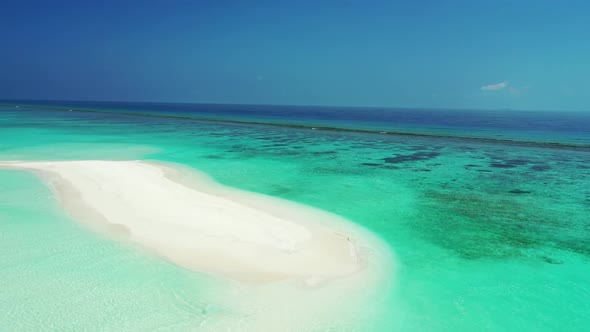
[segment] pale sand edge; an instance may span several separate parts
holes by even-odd
[[[347,238],[347,246],[348,254],[357,266],[352,271],[335,273],[326,278],[325,274],[318,277],[305,273],[293,275],[266,271],[260,273],[247,267],[239,268],[240,261],[225,260],[223,264],[233,265],[229,273],[218,266],[212,268],[210,263],[204,264],[187,261],[183,252],[176,253],[140,243],[179,265],[201,272],[224,276],[234,279],[261,282],[272,281],[304,276],[307,284],[325,282],[332,278],[339,278],[365,270],[369,266],[374,267],[381,264],[388,264],[393,261],[386,244],[365,229],[330,213],[296,203],[260,194],[245,191],[225,186],[216,182],[205,174],[185,166],[161,162],[130,161],[126,163],[139,163],[157,168],[162,171],[166,179],[199,192],[217,196],[270,214],[276,217],[300,223],[309,229],[314,229],[319,225]],[[49,182],[65,207],[75,219],[85,223],[94,229],[105,232],[120,239],[129,237],[130,230],[124,225],[110,223],[108,219],[92,207],[92,202],[86,202],[76,190],[76,185],[69,183],[59,173],[43,167],[44,162],[0,162],[0,168],[31,169],[29,165],[33,165],[33,170]],[[207,255],[197,255],[197,260],[207,260]],[[110,161],[85,161],[107,163]],[[120,160],[111,163],[122,163]],[[46,162],[47,165],[57,162]],[[143,193],[137,193],[138,198]]]

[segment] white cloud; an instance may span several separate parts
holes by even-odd
[[[496,91],[501,90],[507,87],[508,86],[508,82],[506,81],[495,84],[493,84],[485,85],[480,88],[483,91]]]

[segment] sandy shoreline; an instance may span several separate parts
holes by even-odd
[[[260,282],[299,279],[309,286],[357,273],[366,267],[370,243],[336,216],[282,200],[225,187],[211,180],[168,165],[141,161],[91,161],[35,162],[1,162],[0,167],[31,170],[39,173],[50,182],[63,204],[77,219],[114,236],[121,237],[149,249],[183,267],[200,272],[228,277],[234,280]]]
[[[354,326],[361,331],[364,324],[385,313],[380,298],[393,284],[395,270],[392,253],[380,239],[360,226],[325,211],[277,198],[236,189],[219,184],[205,174],[177,164],[141,161],[89,161],[0,162],[0,168],[35,172],[49,185],[64,208],[76,221],[111,238],[138,246],[180,266],[213,277],[207,279],[216,284],[205,300],[222,310],[198,330],[209,331],[231,330],[242,331],[299,331],[332,329],[336,326]]]

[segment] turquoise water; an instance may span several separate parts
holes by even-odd
[[[346,217],[376,233],[393,248],[399,264],[394,287],[386,290],[374,318],[354,326],[321,327],[316,330],[407,331],[582,331],[590,329],[590,173],[590,152],[586,147],[570,146],[560,147],[439,137],[407,136],[321,130],[96,113],[30,110],[5,107],[0,108],[0,160],[127,159],[161,160],[182,163],[204,171],[222,183],[311,205]],[[232,317],[233,313],[207,294],[218,281],[184,270],[139,251],[101,237],[72,222],[43,183],[30,173],[0,170],[0,285],[0,330],[52,331],[106,330],[195,330],[214,319]],[[587,140],[586,133],[578,131],[572,135]]]

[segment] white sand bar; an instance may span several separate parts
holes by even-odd
[[[208,274],[219,275],[241,281],[265,282],[299,278],[307,284],[314,284],[352,275],[366,267],[371,254],[371,242],[361,228],[328,213],[279,199],[222,186],[198,172],[171,165],[141,161],[90,161],[31,162],[0,162],[0,168],[25,169],[35,171],[48,180],[63,205],[75,219],[92,227],[138,244],[183,267]]]

